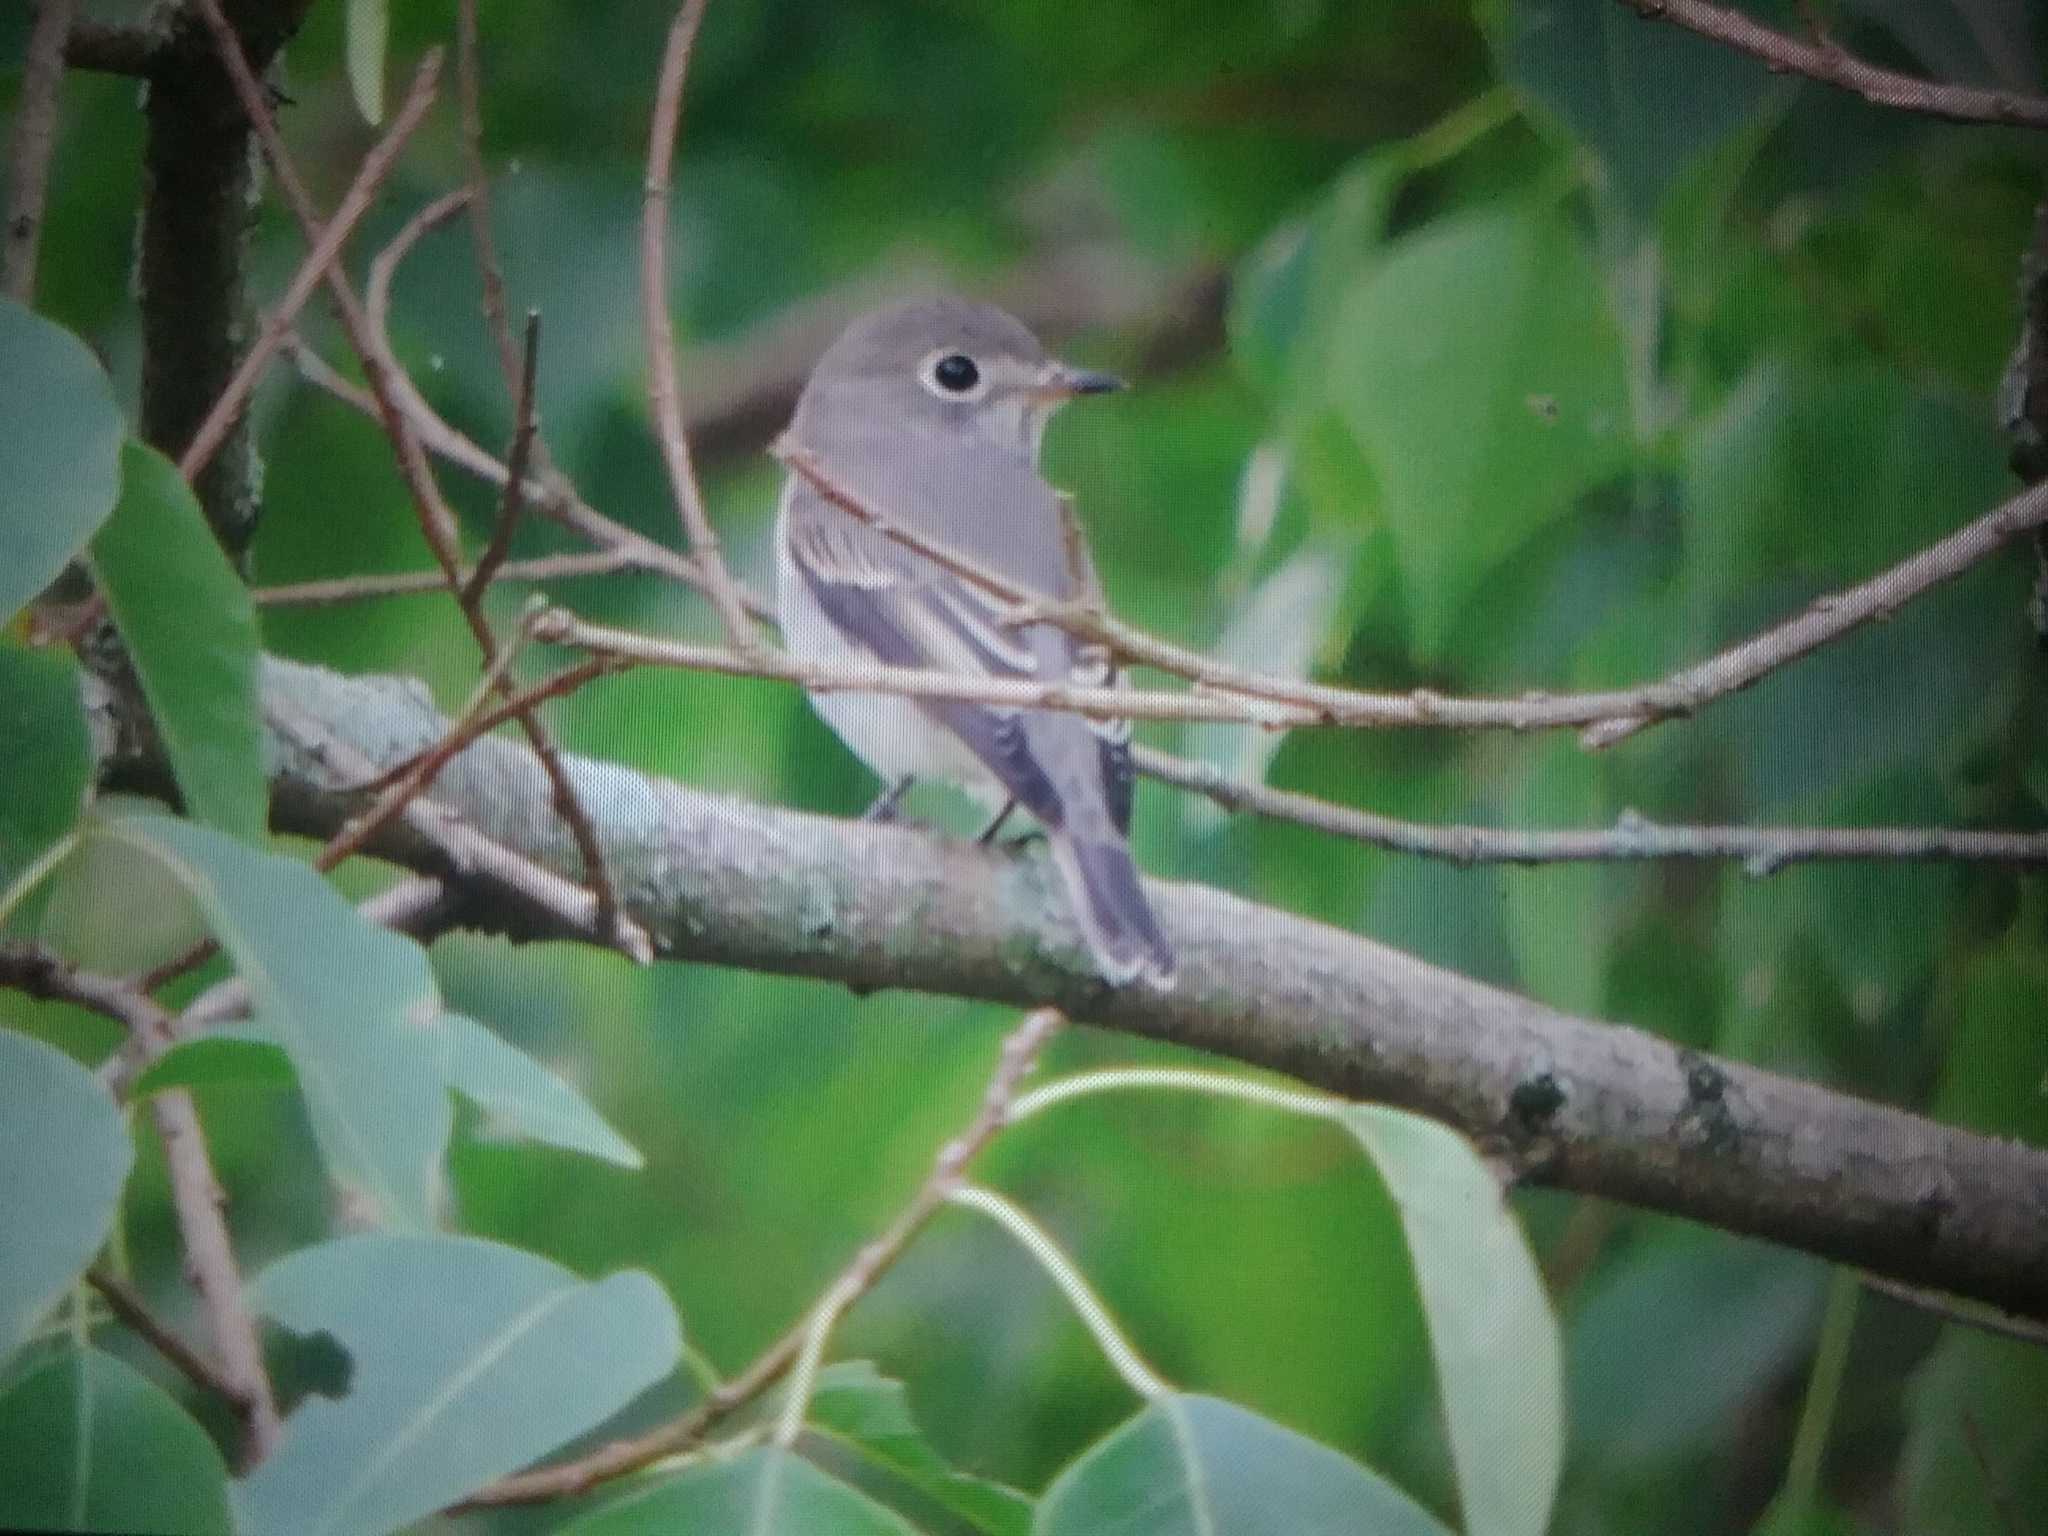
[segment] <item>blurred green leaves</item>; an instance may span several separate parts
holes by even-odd
[[[1334,315],[1328,385],[1334,404],[1374,467],[1420,653],[1437,654],[1476,586],[1533,535],[1570,512],[1574,498],[1626,467],[1634,451],[1621,345],[1597,271],[1571,223],[1560,211],[1529,207],[1462,215],[1437,222],[1400,241],[1351,289]]]
[[[125,1122],[105,1089],[87,1072],[52,1045],[0,1028],[0,1230],[8,1234],[0,1249],[0,1368],[14,1354],[57,1298],[76,1280],[107,1236],[134,1156]]]
[[[303,1248],[270,1266],[250,1287],[251,1308],[298,1335],[328,1334],[349,1356],[348,1388],[339,1398],[310,1397],[289,1416],[280,1448],[234,1489],[239,1528],[247,1532],[290,1531],[309,1536],[381,1536],[441,1509],[600,1423],[674,1368],[682,1345],[679,1326],[667,1295],[644,1273],[623,1273],[589,1284],[534,1254],[469,1237],[358,1236]]]
[[[0,821],[0,902],[15,894],[10,887],[76,823],[83,806],[91,764],[76,663],[62,652],[30,650],[0,635],[0,716],[11,724],[0,737]]]

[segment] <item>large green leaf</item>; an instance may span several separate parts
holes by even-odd
[[[1774,80],[1760,64],[1674,26],[1656,24],[1609,0],[1509,0],[1499,50],[1503,74],[1524,94],[1544,107],[1597,156],[1622,203],[1640,217],[1652,211],[1678,174],[1745,121]]]
[[[119,504],[91,545],[90,566],[133,660],[187,808],[196,819],[254,841],[266,827],[268,803],[256,677],[259,640],[253,604],[216,541],[195,498],[174,465],[150,448],[132,442],[123,451],[123,484]]]
[[[80,1350],[67,1343],[25,1363],[0,1388],[0,1529],[81,1532],[132,1531],[173,1532],[180,1536],[227,1536],[231,1529],[227,1468],[209,1435],[165,1392],[124,1362],[97,1350]]]
[[[702,1464],[593,1512],[562,1529],[562,1536],[720,1536],[913,1536],[912,1527],[895,1514],[786,1450],[757,1446],[729,1462]]]
[[[0,1235],[0,1364],[13,1354],[54,1301],[73,1283],[107,1236],[134,1156],[127,1127],[104,1087],[72,1059],[49,1045],[15,1032],[0,1030]]]
[[[1023,1536],[1030,1528],[1032,1504],[1023,1494],[996,1483],[956,1471],[942,1459],[913,1421],[904,1384],[881,1376],[869,1361],[852,1361],[833,1365],[819,1374],[808,1405],[805,1429],[831,1438],[870,1466],[907,1483],[956,1516],[970,1529],[992,1536]]]
[[[1232,1404],[1207,1396],[1170,1394],[1155,1400],[1067,1468],[1044,1495],[1033,1530],[1036,1536],[1355,1536],[1450,1536],[1445,1526],[1390,1484],[1347,1457]]]
[[[1,892],[78,821],[91,768],[90,750],[80,699],[78,669],[67,652],[32,651],[0,636],[0,719],[8,723],[0,732],[0,888]]]
[[[423,1230],[434,1226],[434,1206],[452,1115],[430,1026],[443,1010],[425,955],[416,943],[366,921],[329,883],[307,865],[256,849],[211,829],[161,816],[137,815],[103,823],[88,841],[107,839],[139,850],[158,860],[194,898],[251,992],[255,1013],[291,1055],[326,1166],[354,1218]]]
[[[1621,342],[1598,274],[1571,223],[1555,209],[1531,206],[1452,216],[1400,241],[1355,284],[1336,316],[1328,382],[1338,410],[1377,474],[1419,651],[1434,655],[1482,579],[1537,531],[1570,511],[1574,497],[1619,472],[1634,452]]]
[[[681,1352],[680,1329],[668,1297],[650,1276],[634,1270],[589,1283],[535,1254],[474,1238],[362,1235],[302,1249],[271,1266],[251,1286],[250,1306],[297,1334],[328,1333],[351,1358],[347,1389],[338,1399],[312,1396],[290,1416],[279,1449],[234,1489],[240,1530],[306,1536],[378,1536],[425,1517],[598,1425],[672,1370]]]
[[[78,337],[10,300],[0,299],[0,486],[7,488],[0,502],[0,625],[8,624],[25,604],[38,595],[84,547],[112,509],[120,488],[123,423],[106,375]]]
[[[1562,1465],[1564,1442],[1563,1371],[1559,1330],[1533,1256],[1495,1176],[1461,1135],[1425,1117],[1381,1106],[1351,1106],[1339,1116],[1374,1160],[1399,1208],[1431,1341],[1468,1536],[1538,1536],[1547,1528]]]

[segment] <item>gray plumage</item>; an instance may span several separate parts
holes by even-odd
[[[820,359],[798,403],[790,435],[840,488],[903,529],[970,558],[1025,590],[1061,599],[1077,595],[1058,494],[1037,470],[1038,451],[1047,419],[1065,398],[1117,388],[1117,381],[1051,361],[1024,325],[994,307],[941,297],[893,306],[857,320]],[[1131,785],[1128,724],[1093,722],[1071,713],[845,693],[813,696],[814,706],[853,751],[892,785],[908,776],[945,778],[996,808],[1013,799],[1043,824],[1080,926],[1107,979],[1170,986],[1176,965],[1127,852]],[[800,473],[790,473],[777,523],[778,604],[785,643],[798,657],[856,658],[984,676],[1099,685],[1113,681],[1104,657],[1054,625],[1006,623],[1001,600],[828,502]]]

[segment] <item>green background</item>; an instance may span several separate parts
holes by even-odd
[[[1661,674],[1925,545],[2010,492],[1995,395],[2017,329],[2016,274],[2043,179],[2040,136],[1914,121],[1784,78],[1601,0],[1094,3],[1090,0],[713,0],[690,86],[675,197],[673,261],[685,397],[792,305],[929,276],[1001,295],[1055,270],[1152,307],[1205,274],[1231,278],[1223,331],[1162,360],[1141,323],[1061,329],[1068,356],[1133,374],[1140,388],[1068,411],[1047,443],[1052,477],[1076,493],[1116,610],[1187,645],[1363,685],[1461,692],[1623,686]],[[1457,869],[1245,821],[1146,787],[1135,836],[1142,865],[1335,923],[1550,1002],[1996,1132],[2048,1141],[2048,916],[2037,881],[1989,866],[1800,868],[1759,880],[1730,865]],[[587,950],[454,936],[432,949],[443,994],[570,1077],[648,1159],[638,1174],[465,1128],[451,1167],[461,1223],[590,1275],[644,1265],[671,1291],[697,1349],[732,1370],[775,1335],[905,1196],[980,1092],[1006,1013],[964,1003],[669,964],[647,971]],[[1559,1533],[1756,1530],[1781,1487],[1802,1410],[1829,1431],[1819,1500],[1775,1532],[1994,1532],[1994,1488],[2025,1518],[2048,1519],[2048,1356],[1963,1335],[1875,1297],[1857,1304],[1840,1392],[1807,1403],[1829,1274],[1800,1257],[1579,1199],[1519,1198],[1567,1321],[1572,1423]],[[1144,728],[1141,737],[1289,787],[1400,816],[1533,827],[1608,825],[1627,808],[1664,821],[2041,827],[2048,783],[2027,558],[2015,551],[1741,696],[1596,757],[1561,737]],[[1449,1516],[1449,1469],[1394,1213],[1337,1133],[1241,1107],[1150,1096],[1086,1101],[1006,1138],[982,1170],[1059,1234],[1158,1369],[1362,1458]],[[544,314],[541,396],[548,447],[594,505],[662,540],[677,536],[646,416],[635,290],[641,158],[665,6],[554,1],[485,9],[486,134],[512,302]],[[1134,1405],[1043,1279],[995,1231],[948,1214],[847,1321],[834,1346],[906,1380],[918,1421],[954,1463],[1035,1491]],[[650,669],[594,687],[551,712],[570,747],[752,799],[851,815],[875,787],[789,689]],[[429,564],[381,434],[280,367],[256,403],[267,507],[252,559],[259,584]],[[129,282],[141,140],[132,81],[69,78],[37,303],[99,350],[132,407],[138,333]],[[326,1231],[313,1140],[295,1097],[234,1086],[200,1093],[248,1269]],[[509,414],[459,230],[426,241],[399,280],[395,334],[419,384],[454,422],[500,448]],[[451,709],[475,679],[474,647],[445,599],[261,614],[268,648],[345,669],[418,674]],[[1887,61],[1948,78],[2039,88],[2039,54],[1984,43],[2024,5],[1837,6],[1844,35]],[[341,5],[321,2],[286,56],[284,130],[324,207],[372,141],[343,77]],[[776,472],[745,432],[705,456],[711,510],[740,572],[765,588]],[[189,1315],[157,1150],[146,1136],[125,1222],[138,1279],[170,1315]],[[586,617],[709,637],[705,605],[647,576],[557,586]],[[409,150],[354,260],[463,174],[445,106]],[[452,36],[451,5],[395,7],[391,97],[423,48]],[[95,1058],[111,1029],[1,995],[0,1015]],[[275,294],[300,257],[298,237],[267,203],[255,236],[259,294]],[[1166,1057],[1164,1050],[1078,1030],[1051,1052],[1064,1067]],[[481,540],[492,499],[450,471],[444,480]],[[18,61],[25,26],[9,9],[0,55]],[[519,554],[564,547],[554,530],[529,527]],[[308,329],[330,359],[345,353],[324,317]],[[1967,1405],[1992,1475],[1959,1438]]]

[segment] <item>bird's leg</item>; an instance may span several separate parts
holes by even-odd
[[[861,819],[868,822],[887,823],[895,820],[902,800],[915,781],[915,775],[905,774],[884,788],[864,812]]]
[[[1011,797],[975,838],[977,846],[996,846],[1008,851],[1015,852],[1044,839],[1046,834],[1040,828],[1030,828],[1011,837],[997,841],[997,835],[1019,803]]]
[[[977,835],[975,841],[978,846],[987,846],[991,844],[1017,806],[1017,801],[1013,798],[1006,799],[1000,808]]]

